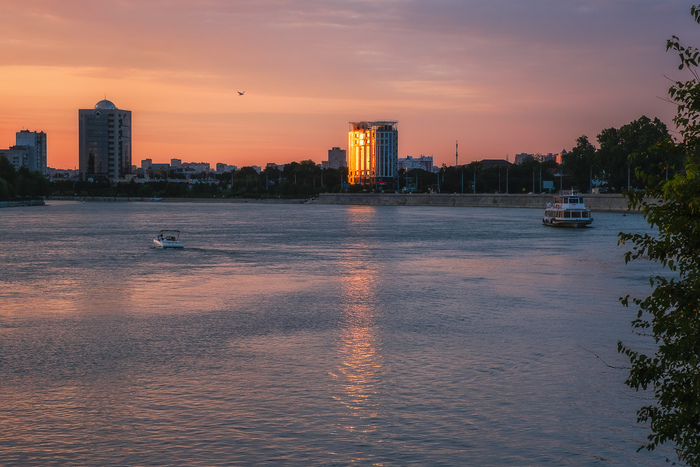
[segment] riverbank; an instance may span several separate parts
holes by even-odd
[[[0,201],[0,208],[12,207],[35,206],[44,206],[45,204],[44,200],[21,200],[17,201]]]
[[[298,204],[302,203],[336,205],[402,206],[470,207],[528,208],[535,209],[543,209],[554,200],[554,196],[549,194],[430,194],[424,193],[406,194],[384,193],[321,193],[317,197],[309,199],[267,198],[162,198],[57,196],[46,198],[52,200],[97,201],[106,202],[152,202],[175,203],[233,203],[256,204]],[[586,194],[585,198],[587,207],[594,212],[624,212],[629,211],[627,199],[620,194]]]
[[[261,199],[247,198],[161,198],[139,197],[123,197],[101,196],[49,196],[47,200],[98,202],[152,202],[175,203],[242,203],[265,204],[298,204],[306,202],[306,199],[260,198]]]
[[[452,207],[491,207],[543,209],[554,200],[553,195],[545,194],[429,194],[423,193],[403,194],[339,193],[323,193],[308,202],[322,204],[389,206],[429,206]],[[628,211],[628,200],[619,194],[585,195],[586,206],[592,211],[605,212],[619,212]]]

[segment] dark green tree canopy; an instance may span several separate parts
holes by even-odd
[[[576,146],[569,152],[562,157],[563,167],[564,172],[572,177],[572,184],[577,191],[582,192],[586,192],[590,190],[591,181],[595,164],[596,149],[586,136],[582,135],[577,140]],[[597,170],[595,175],[598,175]]]
[[[628,182],[635,187],[640,188],[638,177],[631,181],[632,170],[641,169],[645,172],[652,170],[658,171],[660,166],[664,167],[667,160],[675,159],[675,153],[670,149],[672,146],[669,132],[665,124],[656,117],[652,120],[644,115],[638,119],[617,129],[613,128],[604,129],[597,137],[600,148],[595,157],[594,165],[604,172],[608,180],[609,185],[617,191],[622,191],[628,188]]]

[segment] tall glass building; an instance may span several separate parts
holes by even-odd
[[[395,186],[398,175],[398,133],[396,121],[380,121],[364,122],[350,122],[348,152],[348,183],[353,184],[358,184],[371,187],[386,188]]]
[[[118,109],[111,101],[105,99],[97,103],[93,109],[79,109],[79,171],[81,180],[115,180],[124,179],[126,175],[131,173],[132,154],[131,139],[131,111]]]

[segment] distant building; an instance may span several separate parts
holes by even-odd
[[[181,163],[180,168],[184,168],[193,173],[208,173],[210,170],[210,164],[206,162],[184,162],[186,163]]]
[[[421,155],[419,158],[413,158],[412,156],[408,156],[404,158],[398,158],[398,164],[399,170],[403,169],[406,171],[417,169],[424,170],[429,172],[433,172],[433,157]]]
[[[16,145],[28,147],[30,148],[26,167],[32,171],[38,171],[44,175],[47,173],[47,143],[46,134],[43,132],[31,132],[28,130],[22,130],[16,133]]]
[[[519,165],[529,160],[535,160],[535,155],[533,154],[524,153],[520,153],[515,155],[514,162],[515,165]]]
[[[518,165],[523,163],[529,160],[534,160],[540,162],[553,161],[561,165],[563,156],[567,154],[567,150],[563,150],[559,153],[536,154],[520,153],[515,155],[514,164]]]
[[[237,167],[234,165],[230,165],[222,163],[217,163],[216,166],[216,173],[218,174],[222,174],[228,172],[236,171]]]
[[[328,161],[322,161],[321,167],[325,169],[339,169],[342,167],[347,167],[347,163],[346,150],[344,150],[339,147],[334,147],[328,150]]]
[[[348,183],[373,186],[378,185],[393,184],[398,176],[398,133],[396,121],[376,121],[372,122],[350,122],[348,153]]]
[[[81,180],[98,179],[117,180],[126,178],[131,172],[132,146],[131,133],[132,118],[131,111],[118,109],[111,101],[105,99],[97,103],[93,109],[79,109],[79,168]]]
[[[68,169],[59,169],[47,167],[47,177],[51,180],[78,180],[78,170]]]
[[[17,171],[22,167],[25,167],[31,171],[38,171],[43,175],[47,175],[47,151],[46,134],[43,132],[31,132],[28,130],[22,130],[16,133],[16,144],[8,149],[0,149],[0,156],[5,156]]]
[[[514,164],[506,160],[496,159],[484,159],[480,161],[482,169],[489,169],[499,167],[508,167]]]
[[[20,146],[16,145],[6,149],[0,149],[0,156],[6,157],[8,161],[12,164],[16,171],[23,167],[29,167],[30,154],[33,154],[33,149],[28,146]]]

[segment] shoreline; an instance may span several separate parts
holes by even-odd
[[[404,194],[332,193],[323,193],[308,201],[313,204],[365,205],[382,206],[425,206],[448,207],[485,207],[543,209],[554,200],[554,195],[548,194],[428,194],[424,193]],[[586,206],[590,211],[607,212],[629,212],[628,199],[619,194],[584,194]]]
[[[8,201],[0,201],[0,208],[18,207],[31,206],[45,206],[45,202],[42,198],[38,200],[30,200]]]
[[[322,193],[313,198],[196,198],[164,198],[77,196],[49,196],[45,200],[56,200],[106,202],[151,202],[174,203],[227,203],[250,204],[306,204],[385,206],[424,206],[447,207],[487,207],[543,209],[554,200],[554,195],[546,194],[439,194],[417,193],[400,194],[392,193]],[[628,200],[620,194],[586,194],[585,199],[587,208],[592,211],[605,212],[629,212]],[[33,205],[45,205],[43,200],[32,200],[38,203]]]
[[[173,203],[246,203],[269,204],[298,204],[307,202],[307,198],[299,199],[286,199],[263,198],[259,199],[249,198],[175,198],[137,197],[105,196],[50,196],[45,198],[48,201],[64,201],[97,202],[150,202]]]

